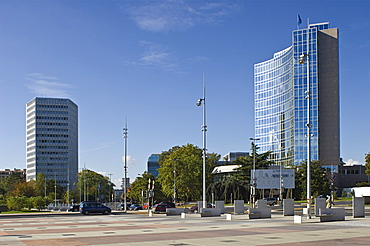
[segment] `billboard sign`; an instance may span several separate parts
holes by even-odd
[[[288,189],[295,189],[294,169],[258,169],[255,171],[256,173],[256,188],[259,189],[279,189],[280,187],[280,182],[281,180],[282,187]],[[253,185],[254,173],[254,170],[251,170],[251,185]]]

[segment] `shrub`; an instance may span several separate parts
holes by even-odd
[[[27,199],[24,197],[16,197],[12,196],[7,199],[7,206],[10,210],[14,210],[19,211],[26,206],[27,206]]]

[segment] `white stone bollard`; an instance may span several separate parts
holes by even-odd
[[[294,215],[294,223],[302,223],[302,216],[300,215]]]

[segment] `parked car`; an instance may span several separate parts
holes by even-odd
[[[124,203],[120,203],[119,205],[118,203],[117,210],[124,210]],[[129,208],[131,205],[131,203],[126,203],[127,210],[128,208],[129,210]]]
[[[199,209],[198,211],[198,204],[195,205],[191,207],[190,208],[190,212],[193,213],[198,213]],[[207,208],[212,208],[213,207],[211,203],[207,203]]]
[[[267,205],[272,206],[276,205],[277,203],[277,198],[273,197],[267,197],[269,198],[264,198],[262,199],[267,201]]]
[[[146,209],[148,209],[148,203],[144,203],[142,207],[143,207],[144,211]]]
[[[153,206],[152,211],[155,213],[162,213],[166,212],[167,207],[168,208],[172,208],[174,207],[168,204],[156,204],[156,206]]]
[[[128,209],[132,211],[142,210],[143,209],[141,205],[137,204],[132,204]]]
[[[80,204],[73,204],[69,207],[68,211],[73,212],[79,212]]]
[[[99,213],[106,214],[106,215],[111,213],[111,209],[108,207],[99,202],[82,202],[80,203],[80,207],[79,209],[81,214],[83,214],[87,215],[91,213]]]
[[[175,208],[176,207],[174,203],[173,202],[161,201],[163,202],[158,203],[162,205],[167,205],[171,208]]]

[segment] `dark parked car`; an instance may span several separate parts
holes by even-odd
[[[198,211],[198,205],[198,204],[191,207],[190,208],[190,212],[193,213],[198,213],[199,209]],[[212,208],[213,207],[211,203],[207,203],[207,208]]]
[[[154,213],[165,213],[167,208],[174,208],[171,205],[167,204],[157,204],[153,210]]]
[[[172,202],[163,201],[163,202],[158,203],[162,205],[167,205],[171,208],[175,208],[176,207],[174,203]]]
[[[80,204],[73,204],[69,207],[68,211],[73,212],[79,212]]]
[[[137,204],[132,204],[128,209],[132,211],[142,210],[143,209],[141,205]]]
[[[87,215],[91,213],[99,213],[106,214],[106,215],[111,213],[111,209],[109,207],[105,206],[99,202],[81,202],[80,207],[80,213],[83,214]]]

